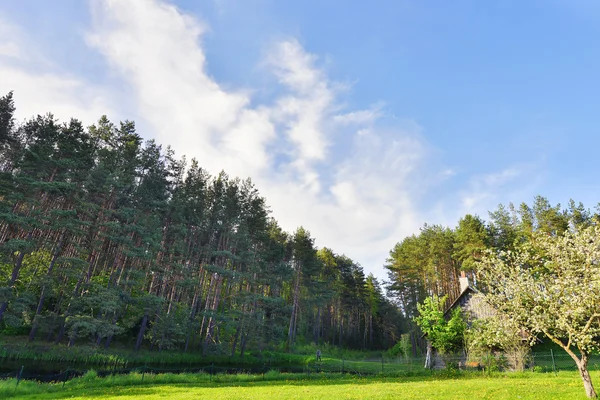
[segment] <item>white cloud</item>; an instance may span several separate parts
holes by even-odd
[[[93,1],[92,13],[93,25],[87,40],[91,46],[101,52],[135,94],[134,102],[138,109],[137,119],[145,120],[159,142],[171,144],[178,151],[198,158],[202,166],[212,171],[226,170],[233,175],[251,175],[265,169],[271,157],[265,146],[274,136],[274,129],[269,119],[270,112],[263,108],[252,109],[248,107],[250,99],[243,91],[235,92],[224,90],[206,71],[206,58],[199,41],[206,28],[204,23],[179,12],[174,6],[159,1]]]
[[[333,116],[333,122],[342,125],[367,124],[373,123],[383,116],[383,113],[381,112],[380,105],[368,110],[364,110],[354,111]]]
[[[19,45],[25,44],[23,38],[22,39],[23,34],[19,28],[8,21],[0,15],[0,59],[5,58],[9,58],[14,60],[23,59],[23,48]]]
[[[505,197],[502,193],[506,194],[506,187],[518,177],[522,173],[518,168],[513,166],[497,172],[475,176],[471,178],[470,183],[466,191],[462,195],[461,201],[463,214],[470,213],[478,213],[480,215],[488,210],[492,210],[498,203],[500,198]]]
[[[72,76],[67,72],[60,69],[47,59],[41,48],[18,27],[8,22],[0,14],[0,96],[13,90],[17,111],[17,118],[22,120],[38,114],[44,114],[50,111],[61,121],[67,121],[72,117],[76,117],[89,124],[97,120],[99,116],[109,113],[114,113],[105,90],[76,77]]]
[[[384,277],[382,265],[395,242],[415,232],[424,221],[419,200],[429,184],[427,174],[447,176],[450,170],[433,172],[429,160],[430,149],[420,135],[420,127],[414,123],[386,117],[381,103],[366,109],[349,109],[345,106],[343,85],[329,78],[316,56],[308,53],[295,38],[282,41],[271,46],[264,66],[275,78],[275,98],[267,103],[257,105],[248,88],[232,89],[209,75],[202,39],[208,28],[206,23],[183,13],[174,6],[159,0],[93,0],[91,4],[92,22],[85,39],[89,47],[103,56],[118,85],[100,87],[59,68],[44,56],[42,49],[30,45],[26,34],[0,20],[0,91],[15,90],[19,115],[24,116],[51,111],[63,120],[75,115],[89,123],[105,113],[112,119],[133,119],[148,130],[139,132],[174,148],[178,154],[197,158],[201,166],[216,174],[222,169],[234,176],[251,177],[271,207],[274,215],[285,229],[292,231],[301,224],[311,231],[319,246],[327,246],[362,263],[367,271]],[[481,185],[491,185],[496,178],[487,177]],[[118,110],[136,110],[131,114],[119,115]]]
[[[15,41],[10,41],[8,42],[0,43],[0,57],[7,57],[17,59],[21,59],[21,51],[18,45]],[[0,37],[5,37],[1,31],[0,33]]]
[[[298,41],[291,39],[279,42],[270,49],[265,65],[275,76],[280,93],[271,104],[255,105],[246,90],[228,90],[207,73],[207,61],[201,42],[206,26],[203,22],[184,14],[174,6],[158,1],[104,1],[94,1],[92,9],[93,24],[86,41],[102,54],[133,90],[138,111],[135,120],[143,119],[159,142],[171,144],[179,152],[198,159],[201,165],[215,173],[222,169],[233,175],[252,177],[271,206],[274,215],[288,231],[302,225],[308,228],[321,246],[328,246],[363,263],[367,270],[380,272],[388,251],[396,241],[417,229],[418,224],[411,196],[412,175],[426,153],[426,148],[413,132],[377,129],[377,122],[382,114],[379,105],[367,110],[343,110],[338,84],[330,80],[319,66],[317,57],[305,51]],[[344,148],[345,154],[339,154],[339,146]]]
[[[315,66],[316,59],[313,55],[306,53],[296,40],[287,40],[277,44],[269,56],[268,63],[282,85],[289,89],[291,93],[278,100],[276,105],[273,109],[274,116],[278,122],[284,125],[287,136],[297,147],[295,156],[297,160],[296,166],[307,175],[312,175],[309,165],[312,161],[322,160],[326,157],[330,144],[325,125],[325,120],[332,110],[335,93],[331,88],[324,73]]]

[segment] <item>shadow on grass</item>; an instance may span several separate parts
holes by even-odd
[[[543,374],[525,374],[505,375],[499,374],[492,377],[480,374],[467,376],[463,374],[455,376],[441,376],[397,378],[386,377],[374,378],[346,377],[322,379],[269,380],[261,381],[235,382],[152,382],[152,378],[145,382],[130,386],[125,385],[86,387],[72,387],[68,390],[50,392],[34,398],[43,399],[58,399],[78,396],[96,399],[110,397],[118,398],[124,396],[139,398],[146,398],[152,396],[169,397],[176,398],[180,394],[200,396],[204,394],[212,396],[216,395],[215,390],[223,389],[271,388],[275,389],[285,387],[317,387],[341,385],[366,386],[373,384],[390,383],[411,383],[436,382],[454,380],[470,381],[491,379],[497,387],[489,387],[486,393],[491,394],[495,391],[500,390],[507,385],[512,378],[518,378],[522,379],[534,378],[536,385],[540,385],[539,379]],[[564,379],[571,381],[576,377],[571,374],[566,374],[561,378],[557,378],[553,375],[554,386],[566,386]],[[471,385],[480,385],[480,383],[472,382]],[[541,382],[541,384],[547,386],[547,382]],[[505,378],[506,382],[502,383]],[[523,385],[523,381],[519,385]]]
[[[179,381],[175,378],[171,381],[162,379],[160,375],[147,375],[145,382],[109,382],[109,378],[91,382],[87,385],[82,382],[68,386],[63,390],[51,390],[43,394],[40,398],[61,398],[79,396],[90,398],[102,398],[108,395],[115,397],[120,396],[138,396],[142,398],[155,394],[160,394],[166,387],[170,388],[169,393],[177,392],[192,388],[218,389],[223,388],[262,388],[266,387],[301,386],[325,386],[346,385],[350,384],[359,386],[384,383],[405,383],[431,381],[439,381],[480,378],[488,377],[480,373],[474,374],[466,373],[446,374],[434,373],[429,375],[402,377],[383,376],[377,377],[365,377],[345,375],[341,376],[335,376],[323,374],[313,374],[302,377],[292,374],[288,376],[281,374],[274,379],[270,378],[261,379],[258,375],[249,381],[235,380],[228,380],[226,376],[215,376],[212,381],[202,380]],[[527,375],[518,375],[522,377]]]
[[[242,382],[171,382],[153,382],[149,380],[143,383],[139,383],[134,386],[124,385],[86,387],[72,387],[67,389],[32,395],[32,398],[38,398],[42,399],[49,398],[56,399],[76,397],[97,398],[132,396],[143,398],[154,395],[164,394],[165,389],[168,388],[169,396],[195,389],[251,388],[281,387],[290,386],[298,387],[307,386],[311,387],[341,385],[366,385],[384,383],[415,382],[424,381],[423,377],[404,378],[400,380],[396,378],[358,378],[354,378],[290,380],[273,380]]]
[[[324,374],[286,374],[271,372],[262,375],[222,375],[210,376],[206,374],[187,374],[183,375],[165,374],[135,374],[102,378],[91,376],[76,378],[66,384],[63,389],[62,385],[37,384],[33,382],[23,382],[17,390],[0,385],[0,398],[59,399],[72,397],[99,398],[129,396],[143,398],[154,395],[166,397],[192,390],[200,395],[205,391],[210,394],[219,389],[242,388],[264,388],[303,387],[318,387],[342,385],[365,386],[384,383],[403,384],[430,382],[457,381],[463,382],[489,380],[504,382],[503,385],[516,378],[522,381],[538,381],[547,377],[556,383],[565,380],[572,380],[578,376],[576,373],[561,373],[560,377],[553,374],[527,372],[523,373],[501,373],[483,374],[479,372],[449,371],[435,371],[430,373],[408,376],[373,376],[363,377],[356,375]]]

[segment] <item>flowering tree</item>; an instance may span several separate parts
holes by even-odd
[[[590,353],[594,350],[599,350],[600,324],[600,226],[594,225],[584,229],[559,235],[553,235],[546,233],[534,233],[530,241],[525,243],[513,252],[487,253],[479,263],[478,268],[480,280],[485,286],[486,300],[500,312],[505,314],[533,335],[544,335],[565,350],[575,361],[582,379],[587,396],[591,398],[597,397],[587,367]]]
[[[505,360],[509,366],[520,371],[524,370],[526,361],[530,351],[530,342],[527,340],[528,336],[518,324],[511,318],[504,314],[495,312],[493,315],[473,319],[465,333],[465,346],[469,354],[470,359],[479,361],[485,368],[502,367],[500,360]],[[494,353],[501,353],[502,357],[499,360]],[[478,294],[474,297],[484,297],[484,294]]]

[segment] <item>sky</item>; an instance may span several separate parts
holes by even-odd
[[[312,0],[293,2],[270,0],[55,0],[0,0],[0,96],[13,89],[19,121],[50,111],[63,122],[74,116],[89,125],[105,114],[113,121],[134,120],[141,136],[175,148],[176,154],[194,158],[213,175],[224,169],[229,175],[252,179],[282,227],[291,232],[301,225],[310,231],[319,247],[328,247],[359,262],[367,272],[385,280],[384,264],[394,244],[415,233],[426,223],[454,227],[467,212],[484,218],[500,204],[531,202],[536,194],[565,206],[570,198],[592,209],[600,200],[598,177],[600,69],[600,3],[592,0],[446,1],[414,0],[374,0],[367,2]]]

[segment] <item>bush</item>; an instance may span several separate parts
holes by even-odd
[[[502,355],[497,355],[490,353],[481,357],[481,364],[485,371],[489,373],[490,372],[498,372],[506,370],[508,366],[507,358]]]
[[[95,370],[91,369],[87,371],[81,378],[82,381],[89,382],[95,380],[98,376],[97,372]]]
[[[402,334],[399,341],[390,349],[386,352],[389,357],[397,357],[401,356],[405,358],[409,358],[410,352],[412,348],[410,340],[410,334]]]
[[[278,370],[274,370],[272,369],[270,370],[264,374],[264,378],[268,380],[277,380],[281,379],[281,372]]]

